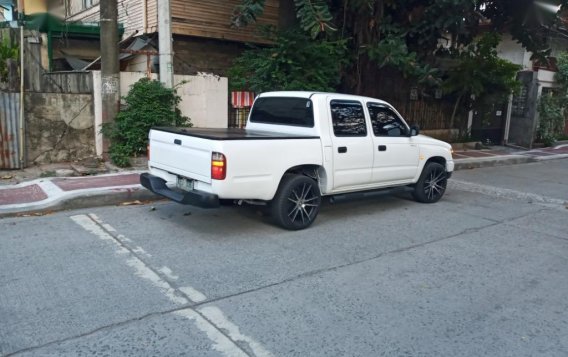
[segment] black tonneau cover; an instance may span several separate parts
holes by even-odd
[[[319,136],[307,136],[272,132],[249,130],[245,129],[227,128],[212,129],[206,128],[191,128],[169,127],[156,127],[152,130],[156,130],[175,134],[195,137],[213,140],[264,140],[287,139],[319,139]]]

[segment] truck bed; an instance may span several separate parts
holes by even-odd
[[[263,131],[232,128],[220,128],[216,129],[206,128],[191,128],[169,127],[154,127],[153,130],[161,131],[175,134],[200,138],[204,139],[224,141],[227,140],[266,140],[299,139],[319,139],[319,136],[307,136]]]

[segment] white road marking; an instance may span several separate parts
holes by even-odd
[[[199,303],[207,300],[207,298],[204,294],[190,286],[186,286],[184,287],[180,287],[179,290],[183,292],[185,295],[189,297],[189,299],[196,303]]]
[[[164,266],[158,270],[160,272],[169,279],[172,280],[176,280],[179,278],[178,276],[173,274],[172,270],[166,266]]]
[[[104,230],[96,223],[92,219],[85,215],[79,215],[77,216],[72,216],[71,219],[87,231],[95,235],[100,239],[108,242],[114,244],[116,249],[116,253],[122,254],[129,253],[127,249],[122,246],[109,234]]]
[[[47,195],[48,197],[50,196],[59,195],[65,192],[60,188],[60,187],[56,185],[50,180],[42,180],[38,182],[38,184]]]
[[[530,193],[492,186],[480,184],[464,181],[452,179],[448,181],[448,186],[451,188],[469,192],[478,193],[495,197],[499,197],[516,200],[531,201],[532,203],[536,203],[548,205],[560,206],[564,207],[567,201],[561,199]]]
[[[116,252],[120,254],[128,254],[129,256],[126,263],[135,270],[136,275],[151,282],[155,286],[160,289],[161,292],[173,302],[180,305],[184,305],[189,304],[189,300],[182,296],[178,296],[175,289],[166,281],[160,277],[142,261],[138,258],[130,253],[128,249],[124,248],[118,240],[107,232],[101,226],[107,229],[107,226],[113,228],[108,225],[102,225],[99,219],[96,223],[93,219],[93,215],[78,215],[70,218],[86,230],[101,239],[112,243],[117,248]],[[113,229],[108,232],[117,232]]]
[[[145,251],[142,247],[138,246],[137,247],[132,249],[133,252],[140,255],[143,255],[149,258],[152,257],[152,256]],[[129,239],[128,241],[130,241]]]
[[[185,305],[190,303],[190,301],[184,297],[176,295],[177,290],[171,286],[168,282],[164,280],[160,277],[143,262],[138,258],[133,256],[125,262],[131,267],[135,269],[136,275],[142,278],[150,281],[154,286],[158,287],[163,294],[171,301],[177,304],[181,305]]]
[[[171,269],[165,266],[159,269],[153,269],[122,245],[132,241],[119,233],[111,225],[104,223],[96,214],[71,216],[72,220],[84,229],[101,239],[110,243],[116,248],[116,254],[127,255],[126,264],[134,269],[136,275],[151,282],[157,288],[172,302],[179,305],[186,305],[191,302],[198,303],[208,300],[205,295],[191,286],[185,286],[177,289],[161,277],[154,271],[158,271],[171,280],[175,280],[179,278]],[[213,348],[227,356],[232,357],[247,356],[234,341],[240,341],[246,343],[257,357],[269,357],[273,355],[259,343],[250,337],[241,333],[239,327],[227,319],[219,308],[212,306],[202,307],[197,311],[191,308],[180,310],[173,313],[194,321],[195,325],[213,342]],[[132,252],[143,252],[148,255],[139,245]],[[224,331],[230,338],[219,331]]]
[[[207,336],[213,343],[213,348],[226,356],[235,357],[247,357],[247,355],[234,344],[234,342],[229,339],[210,323],[192,309],[185,309],[174,312],[174,314],[178,315],[195,322],[195,326],[207,335]]]
[[[228,320],[220,309],[214,306],[207,306],[197,310],[201,313],[210,321],[218,327],[222,329],[235,341],[241,341],[247,343],[253,352],[258,357],[271,357],[273,355],[257,342],[251,338],[241,333],[239,327]]]

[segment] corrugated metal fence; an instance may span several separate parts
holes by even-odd
[[[19,104],[20,94],[16,93],[0,92],[0,169],[18,169],[22,168],[19,161]]]

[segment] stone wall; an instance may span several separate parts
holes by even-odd
[[[91,94],[36,93],[27,93],[25,99],[26,131],[26,145],[28,164],[35,164],[72,161],[83,159],[95,155],[94,105]]]

